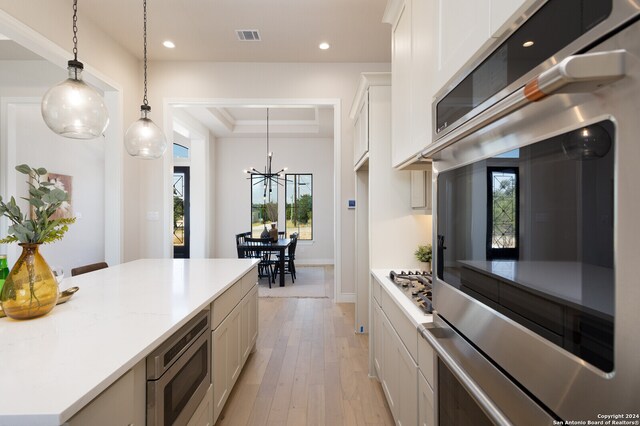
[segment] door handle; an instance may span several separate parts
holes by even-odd
[[[496,104],[490,107],[483,113],[471,119],[452,132],[417,155],[417,159],[430,158],[438,152],[469,135],[486,126],[518,110],[527,105],[541,100],[555,93],[585,93],[594,91],[608,83],[621,79],[626,75],[626,50],[619,49],[610,51],[589,53],[570,56],[540,74]]]
[[[554,93],[581,93],[593,91],[608,83],[621,79],[625,76],[625,49],[611,51],[590,53],[570,56],[534,78],[521,89],[524,97],[530,101],[538,101]]]

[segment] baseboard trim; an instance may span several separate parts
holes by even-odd
[[[336,303],[355,303],[356,301],[356,294],[354,293],[341,293],[343,294],[338,294],[336,299]]]
[[[299,266],[334,266],[334,260],[332,259],[302,259],[297,257],[295,261],[296,265]]]

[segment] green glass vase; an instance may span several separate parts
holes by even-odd
[[[58,284],[51,269],[39,252],[39,244],[21,243],[22,252],[6,279],[0,295],[0,303],[4,312],[8,317],[21,320],[38,317],[46,314],[51,311],[56,304],[59,296]]]

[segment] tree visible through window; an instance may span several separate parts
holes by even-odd
[[[496,259],[518,259],[518,240],[519,212],[518,167],[487,167],[488,197],[487,228],[487,260]]]
[[[285,204],[286,225],[285,230],[288,236],[293,232],[297,232],[301,240],[313,240],[313,201],[312,174],[285,174],[286,181]]]
[[[258,238],[266,225],[269,230],[271,222],[277,222],[278,218],[278,185],[273,183],[269,187],[269,182],[260,176],[251,176],[251,225],[252,237]]]

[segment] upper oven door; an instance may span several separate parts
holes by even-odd
[[[597,0],[541,0],[529,2],[531,6],[515,21],[514,30],[493,41],[483,54],[471,62],[451,79],[436,95],[433,105],[433,140],[440,139],[527,83],[532,77],[541,73],[571,55],[583,53],[600,40],[638,14],[638,1]]]
[[[605,81],[579,93],[557,93],[533,102],[529,100],[505,109],[498,105],[477,116],[467,134],[452,132],[450,141],[430,151],[436,180],[434,231],[438,239],[433,305],[439,315],[468,339],[559,418],[567,420],[598,420],[598,415],[610,413],[637,414],[640,391],[638,352],[640,345],[640,288],[636,271],[640,253],[640,229],[638,225],[640,169],[640,24],[637,20],[585,53],[608,52],[622,56],[623,77]]]

